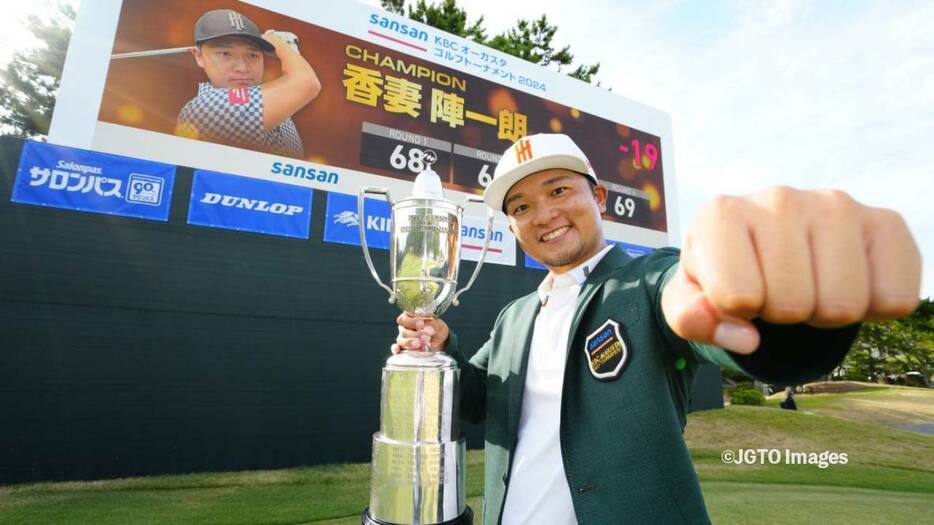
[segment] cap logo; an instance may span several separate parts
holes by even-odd
[[[516,153],[517,163],[520,164],[534,157],[531,148],[531,141],[523,139],[515,144],[514,149]]]
[[[246,31],[242,15],[236,12],[232,11],[228,11],[228,16],[231,27],[239,31]]]

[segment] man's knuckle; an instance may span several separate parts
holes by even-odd
[[[885,318],[900,318],[911,314],[917,307],[920,301],[918,297],[884,295],[872,298],[871,310],[874,316]]]
[[[733,289],[711,291],[709,294],[711,301],[718,309],[728,313],[754,313],[761,309],[763,301],[762,293],[755,291],[748,291]]]
[[[830,206],[851,209],[859,205],[859,203],[848,193],[844,191],[836,189],[821,191],[820,193]]]
[[[688,309],[679,309],[670,319],[666,319],[673,332],[682,338],[688,340],[699,340],[703,335],[699,323],[693,322]]]
[[[715,220],[735,218],[741,205],[740,199],[734,196],[726,195],[717,195],[710,200],[702,210],[702,214]]]
[[[709,341],[712,337],[714,326],[713,322],[709,323],[686,323],[683,329],[686,335],[683,338],[694,341]]]
[[[801,196],[801,192],[788,186],[782,185],[775,185],[766,190],[765,195],[767,201],[772,211],[779,214],[796,212],[800,206]]]
[[[864,318],[869,304],[856,300],[851,301],[840,303],[823,303],[819,304],[814,313],[814,320],[822,323],[836,325],[843,325],[852,324],[857,322]]]
[[[767,303],[763,310],[764,316],[769,321],[781,324],[790,324],[803,322],[811,319],[814,312],[814,304],[809,304],[805,301],[795,301],[791,302]]]
[[[900,213],[888,208],[875,208],[874,213],[875,219],[883,233],[884,234],[891,234],[891,233],[903,230],[907,230],[907,224],[904,218]]]

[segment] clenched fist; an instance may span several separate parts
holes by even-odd
[[[816,327],[839,327],[865,320],[892,319],[910,314],[919,302],[921,263],[919,251],[902,217],[892,210],[864,206],[840,191],[799,191],[783,186],[745,197],[720,196],[704,207],[690,228],[682,251],[680,267],[662,292],[662,312],[672,330],[686,340],[713,344],[744,355],[756,351],[760,337],[750,319],[757,318],[776,324],[806,323]]]

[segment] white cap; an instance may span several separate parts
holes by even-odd
[[[563,134],[536,134],[521,139],[504,152],[495,170],[492,181],[486,188],[483,195],[485,203],[495,211],[502,211],[504,199],[510,188],[526,176],[548,169],[561,168],[577,172],[587,177],[595,183],[599,182],[588,159],[571,138]]]

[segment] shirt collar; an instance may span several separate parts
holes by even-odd
[[[538,287],[538,293],[541,304],[545,305],[551,292],[555,288],[559,288],[574,285],[582,285],[592,271],[608,252],[613,248],[614,244],[608,244],[601,250],[586,261],[569,271],[559,275],[549,272],[548,274]]]
[[[210,90],[213,89],[213,85],[209,82],[200,82],[198,88],[198,94],[201,95]]]

